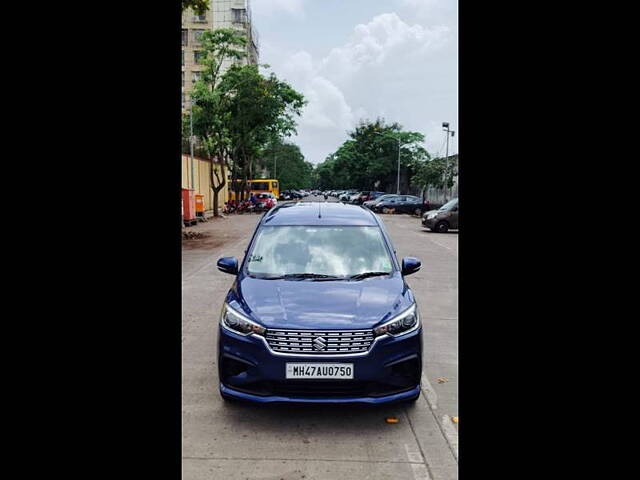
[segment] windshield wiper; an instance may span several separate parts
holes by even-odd
[[[259,275],[253,274],[249,274],[250,277],[259,279],[270,280],[282,279],[285,277],[282,275],[273,275],[257,274]]]
[[[307,279],[328,280],[344,280],[344,277],[340,277],[338,276],[321,274],[313,273],[296,273],[292,274],[286,274],[281,278],[288,279]]]
[[[373,271],[371,272],[364,272],[359,274],[353,275],[348,278],[356,280],[377,276],[389,275],[393,272],[386,272],[378,271],[380,272]]]

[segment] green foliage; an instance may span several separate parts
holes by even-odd
[[[266,178],[277,178],[280,183],[280,190],[286,190],[308,188],[313,186],[312,172],[313,174],[313,166],[310,162],[306,161],[298,146],[294,144],[282,142],[279,138],[268,144],[261,153],[262,160],[262,164],[267,170]]]
[[[375,121],[361,121],[354,131],[349,132],[349,139],[314,170],[319,188],[354,188],[369,190],[395,191],[397,181],[398,141],[400,144],[400,161],[403,177],[411,176],[430,156],[423,146],[424,135],[418,132],[403,131],[398,123],[387,125],[382,118]]]
[[[204,71],[192,90],[194,134],[198,137],[198,149],[209,158],[215,157],[224,161],[231,170],[233,179],[249,179],[258,166],[258,155],[265,146],[275,138],[291,135],[296,132],[296,119],[305,103],[304,97],[285,82],[280,80],[272,73],[267,76],[260,74],[258,65],[245,65],[233,64],[222,74],[222,65],[225,60],[237,61],[243,58],[247,38],[232,28],[204,32],[201,38]]]
[[[182,0],[182,10],[183,12],[188,9],[190,9],[197,15],[203,15],[209,8],[209,0]]]
[[[457,174],[457,157],[450,157],[448,162],[445,158],[435,158],[426,162],[418,168],[415,174],[412,178],[412,184],[420,188],[426,188],[431,187],[439,189],[448,188],[452,188],[454,184],[454,178]]]
[[[220,124],[226,129],[229,146],[228,151],[234,178],[249,179],[258,168],[257,161],[261,149],[274,138],[290,135],[296,131],[295,117],[299,116],[304,102],[304,97],[286,83],[277,79],[273,73],[266,78],[260,73],[257,65],[232,65],[220,79],[215,91],[225,106],[224,115],[219,116]]]
[[[208,158],[215,157],[226,159],[228,155],[230,140],[225,123],[231,115],[229,109],[229,98],[219,89],[220,73],[224,61],[242,58],[246,41],[242,34],[232,29],[218,29],[214,31],[205,31],[201,37],[201,48],[203,55],[201,62],[204,67],[201,77],[194,86],[191,96],[194,105],[193,110],[193,120],[194,134],[198,139],[198,149]]]

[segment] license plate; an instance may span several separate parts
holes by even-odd
[[[286,379],[354,379],[354,371],[353,364],[345,363],[286,363]]]

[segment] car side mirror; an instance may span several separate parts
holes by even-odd
[[[223,257],[217,260],[217,265],[218,269],[222,272],[237,275],[238,271],[238,260],[234,257]]]
[[[421,266],[421,262],[419,259],[412,257],[404,257],[402,261],[402,273],[404,276],[412,274],[420,270]]]

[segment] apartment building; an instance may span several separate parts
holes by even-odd
[[[189,95],[203,68],[199,63],[199,58],[202,54],[199,49],[199,37],[207,29],[211,30],[219,28],[234,28],[244,33],[247,39],[247,55],[241,63],[250,64],[258,64],[258,35],[252,24],[252,18],[250,4],[250,0],[210,0],[210,9],[203,15],[195,15],[190,9],[184,12],[182,18],[182,106],[183,112],[187,112]],[[223,72],[231,64],[226,61],[223,65]]]

